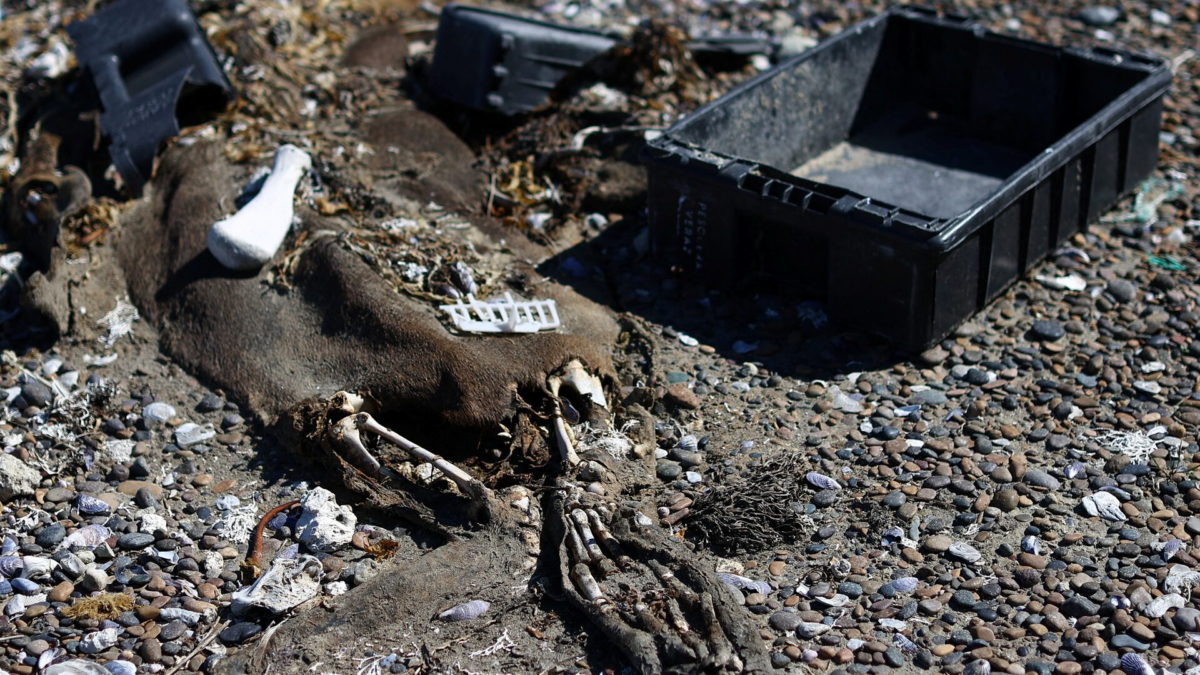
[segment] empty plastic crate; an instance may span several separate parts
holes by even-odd
[[[1162,59],[1106,49],[1058,48],[991,32],[963,17],[939,15],[931,10],[903,6],[860,24],[746,83],[682,120],[646,146],[643,157],[649,168],[650,214],[655,255],[714,285],[731,285],[757,276],[763,283],[789,286],[823,299],[835,324],[876,332],[905,347],[922,348],[939,340],[1152,172],[1157,159],[1163,97],[1172,77]]]

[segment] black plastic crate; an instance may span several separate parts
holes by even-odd
[[[924,8],[901,7],[864,22],[748,82],[682,120],[646,146],[653,245],[656,256],[719,287],[754,277],[800,289],[824,300],[834,324],[872,331],[910,348],[924,348],[940,339],[1155,170],[1163,97],[1172,77],[1162,59],[1106,49],[1058,48],[994,33],[961,16],[942,16]]]

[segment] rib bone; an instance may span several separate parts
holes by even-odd
[[[272,171],[255,197],[235,214],[214,224],[208,233],[208,248],[221,264],[230,269],[242,271],[258,269],[270,261],[282,244],[292,225],[294,192],[299,181],[312,165],[311,156],[293,145],[285,144],[277,150]]]

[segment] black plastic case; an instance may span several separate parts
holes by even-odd
[[[234,93],[186,0],[121,0],[67,27],[80,66],[91,78],[103,107],[100,122],[102,131],[111,138],[109,151],[115,167],[134,194],[139,194],[150,177],[159,142],[179,134],[181,120],[186,125],[200,123],[224,108]]]
[[[1172,78],[1162,59],[1106,49],[1058,48],[991,32],[961,16],[944,16],[922,8],[900,7],[855,26],[750,81],[677,123],[642,151],[649,173],[649,206],[655,255],[718,287],[757,277],[822,297],[835,324],[869,330],[911,349],[937,342],[1155,169],[1164,95]]]

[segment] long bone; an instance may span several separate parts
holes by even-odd
[[[456,484],[463,493],[473,500],[483,500],[490,492],[482,483],[464,471],[440,456],[412,442],[378,422],[369,413],[356,413],[338,422],[334,429],[346,428],[342,425],[354,425],[360,433],[364,430],[375,434],[404,450],[420,461],[430,463]]]
[[[208,248],[221,264],[232,270],[244,271],[258,269],[270,261],[284,241],[291,227],[294,212],[293,197],[298,182],[312,166],[311,156],[293,145],[285,144],[277,150],[272,171],[255,197],[235,214],[216,223],[209,230],[207,240]]]
[[[393,474],[382,466],[378,460],[372,456],[362,440],[358,425],[353,415],[339,420],[330,430],[330,439],[341,446],[348,456],[350,463],[367,473],[377,478],[387,478]]]
[[[563,373],[549,378],[547,382],[548,388],[556,400],[553,424],[557,444],[562,454],[562,459],[573,466],[581,462],[575,450],[573,436],[562,415],[561,406],[558,402],[562,385],[567,384],[582,396],[586,396],[595,404],[607,410],[607,403],[600,379],[586,370],[578,359],[572,359],[563,369]]]

